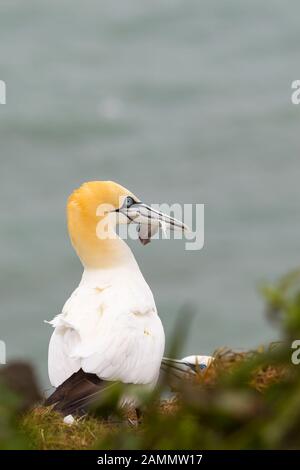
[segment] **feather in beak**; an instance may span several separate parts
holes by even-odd
[[[150,206],[140,202],[135,202],[129,207],[125,205],[118,210],[125,215],[129,220],[129,221],[137,224],[138,226],[139,239],[143,245],[148,244],[159,229],[160,226],[164,232],[168,229],[172,231],[178,230],[181,231],[189,231],[189,227],[179,220],[154,209]]]

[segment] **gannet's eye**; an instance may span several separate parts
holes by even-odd
[[[124,207],[128,208],[132,206],[135,202],[133,198],[129,196],[125,198],[124,203]]]

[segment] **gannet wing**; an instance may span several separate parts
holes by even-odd
[[[77,333],[74,329],[68,329],[56,327],[52,335],[49,343],[48,356],[48,372],[50,381],[53,386],[57,387],[69,377],[80,369],[80,359],[78,358],[71,357],[69,353],[71,344],[75,342]]]
[[[82,287],[68,300],[62,313],[51,322],[55,329],[50,342],[48,361],[50,380],[53,386],[57,387],[81,368],[87,373],[95,374],[101,379],[108,381],[120,381],[126,383],[148,384],[156,381],[164,349],[164,334],[162,325],[157,313],[152,294],[138,289],[136,282],[132,288],[129,280],[125,280],[114,288],[93,289],[89,287]]]
[[[53,406],[53,410],[60,412],[65,416],[71,414],[81,414],[86,413],[87,407],[92,405],[92,403],[97,401],[100,391],[112,386],[112,383],[102,381],[94,374],[87,374],[80,368],[76,373],[74,373],[56,389],[53,394],[44,401],[44,406]]]

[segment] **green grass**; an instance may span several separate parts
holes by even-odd
[[[76,449],[111,448],[137,448],[141,447],[162,448],[179,448],[194,447],[198,447],[192,434],[198,432],[198,425],[195,421],[195,415],[185,401],[188,397],[180,398],[183,391],[178,396],[170,399],[150,404],[150,410],[145,410],[145,416],[141,423],[137,423],[134,411],[129,409],[108,420],[90,416],[79,419],[71,426],[64,423],[61,415],[54,412],[49,408],[38,407],[25,414],[21,420],[20,427],[29,440],[31,449]],[[235,352],[223,349],[215,353],[216,358],[213,365],[195,378],[191,378],[191,387],[187,392],[201,389],[201,393],[212,393],[212,389],[216,391],[221,387],[218,381],[220,376],[232,379],[242,366],[267,352],[262,350],[245,353]],[[248,388],[261,394],[270,386],[281,382],[285,374],[285,368],[281,366],[269,366],[259,367],[252,373]],[[251,415],[253,402],[246,397],[237,395],[225,397],[223,392],[223,405],[226,397],[227,402],[226,407],[240,417]],[[219,409],[220,414],[223,410]]]
[[[22,431],[26,435],[29,442],[29,447],[33,449],[47,450],[58,449],[90,449],[94,447],[97,440],[113,430],[114,425],[99,419],[90,417],[84,418],[77,420],[75,424],[71,426],[64,423],[61,415],[48,408],[38,407],[24,415],[20,422],[20,427]]]
[[[216,359],[210,367],[190,380],[183,382],[175,398],[161,402],[160,395],[166,384],[149,396],[142,397],[144,414],[141,424],[135,423],[135,416],[128,410],[121,412],[115,406],[122,393],[122,387],[114,389],[113,395],[103,395],[93,411],[93,415],[78,420],[71,426],[64,424],[61,416],[50,409],[38,407],[21,415],[14,397],[6,389],[0,392],[0,448],[63,449],[251,449],[300,449],[300,366],[292,364],[291,357],[293,351],[291,345],[294,339],[300,339],[300,271],[295,271],[273,285],[264,286],[262,291],[266,301],[266,311],[269,318],[279,326],[282,342],[246,352],[235,352],[228,349],[221,349],[215,352]],[[103,419],[104,414],[109,415],[110,419]]]

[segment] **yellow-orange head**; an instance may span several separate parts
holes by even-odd
[[[122,186],[112,181],[93,181],[85,183],[79,188],[72,193],[68,200],[67,207],[67,217],[69,234],[73,245],[84,266],[92,268],[103,267],[109,267],[120,262],[127,252],[126,245],[117,237],[109,237],[102,239],[97,235],[97,228],[101,222],[109,222],[113,227],[113,220],[110,216],[120,205],[127,196],[133,197],[137,202],[138,200],[131,192]]]

